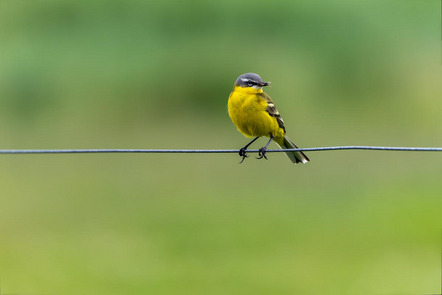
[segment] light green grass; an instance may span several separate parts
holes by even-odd
[[[29,293],[34,292],[114,294],[138,292],[165,294],[282,293],[318,294],[325,289],[331,294],[415,292],[436,292],[438,284],[441,190],[434,155],[392,154],[388,157],[370,158],[372,154],[357,152],[347,154],[311,153],[312,162],[304,166],[294,166],[281,154],[270,154],[270,161],[260,161],[250,158],[240,166],[238,155],[100,155],[8,156],[1,159],[2,174],[1,178],[2,284],[7,292]],[[215,146],[223,144],[221,138],[214,138]],[[236,136],[222,136],[230,142]],[[402,164],[407,157],[412,157],[406,165]],[[239,134],[234,142],[241,143]]]

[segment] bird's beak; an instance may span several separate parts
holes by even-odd
[[[271,82],[262,82],[261,81],[260,86],[264,87],[265,86],[269,86]]]

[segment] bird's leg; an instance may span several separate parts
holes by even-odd
[[[260,148],[259,151],[259,157],[256,158],[259,159],[265,158],[267,161],[267,158],[265,154],[266,154],[266,150],[269,145],[272,141],[273,139],[273,135],[270,135],[270,138],[268,142],[265,146],[265,147]]]
[[[242,156],[242,159],[240,163],[241,163],[245,160],[244,159],[248,157],[248,155],[246,153],[246,149],[255,141],[260,137],[257,137],[255,138],[250,142],[249,143],[239,150],[239,155]]]

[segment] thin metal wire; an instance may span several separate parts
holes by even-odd
[[[240,151],[236,149],[6,149],[0,150],[0,154],[66,154],[89,153],[237,153]],[[275,152],[308,151],[306,152],[321,151],[348,150],[366,150],[389,151],[397,151],[442,152],[442,147],[395,147],[373,146],[333,146],[331,147],[316,147],[310,148],[288,149],[271,149],[267,150],[267,153]],[[246,151],[249,153],[258,153],[259,149],[251,149]]]

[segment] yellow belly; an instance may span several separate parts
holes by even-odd
[[[267,106],[267,102],[256,94],[258,90],[253,89],[250,92],[241,90],[241,91],[234,90],[229,97],[228,106],[229,116],[239,131],[247,137],[266,136],[282,137],[284,135],[284,131],[279,126],[277,120],[266,111]],[[255,93],[251,92],[255,90]]]

